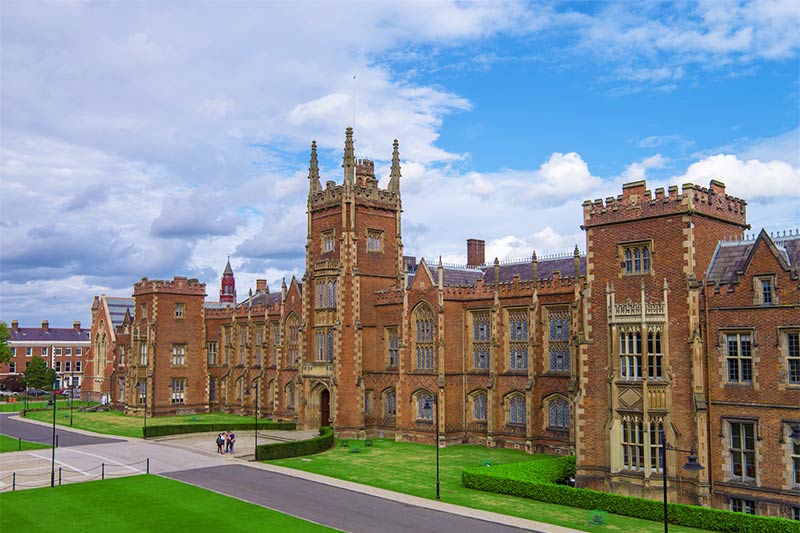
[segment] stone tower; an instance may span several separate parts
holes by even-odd
[[[402,260],[399,146],[395,139],[389,185],[387,189],[379,188],[372,160],[355,158],[352,128],[346,128],[342,186],[329,181],[321,188],[315,143],[312,143],[309,172],[308,227],[306,250],[306,271],[303,280],[303,304],[305,356],[301,377],[306,405],[300,416],[306,427],[333,424],[340,436],[352,436],[364,434],[364,381],[363,355],[380,349],[382,342],[375,324],[375,291],[397,286],[402,279]]]

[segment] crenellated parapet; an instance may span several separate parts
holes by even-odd
[[[172,281],[166,280],[150,280],[144,276],[140,282],[134,283],[134,296],[158,292],[165,293],[190,294],[200,296],[205,296],[206,284],[200,282],[196,279],[179,276],[175,276]]]
[[[604,199],[587,200],[583,204],[585,228],[635,220],[660,217],[683,213],[704,215],[736,224],[742,227],[747,227],[746,218],[746,201],[726,194],[724,183],[712,179],[708,188],[692,184],[684,184],[680,189],[676,186],[670,186],[666,191],[662,188],[657,188],[654,195],[646,187],[646,182],[643,180],[623,185],[622,194]]]

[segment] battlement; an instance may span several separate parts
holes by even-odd
[[[669,186],[666,192],[663,188],[657,188],[654,195],[646,187],[646,182],[643,180],[623,185],[622,194],[604,199],[587,200],[583,203],[584,213],[584,227],[589,227],[682,213],[696,213],[727,221],[746,228],[746,201],[726,194],[724,183],[712,179],[708,188],[689,183],[682,185],[680,189],[676,186]]]
[[[134,296],[155,293],[166,293],[199,296],[205,297],[205,293],[206,285],[193,278],[189,278],[181,276],[174,276],[173,281],[165,280],[153,280],[143,277],[140,282],[134,284]]]
[[[353,188],[353,194],[357,200],[364,200],[368,202],[381,203],[392,207],[396,206],[399,195],[396,193],[387,189],[380,189],[377,185],[378,181],[374,177],[362,182],[360,179]],[[310,196],[309,200],[311,207],[323,207],[327,204],[335,205],[341,203],[345,190],[344,186],[337,184],[333,181],[329,180],[326,184],[325,188]]]

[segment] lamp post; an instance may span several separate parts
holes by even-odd
[[[255,383],[255,432],[254,439],[255,443],[254,454],[255,459],[257,460],[258,433],[258,421],[259,399],[259,383],[257,380]]]
[[[51,393],[52,394],[53,412],[52,437],[52,450],[51,473],[51,487],[55,487],[55,459],[56,437],[56,397],[54,389]]]
[[[663,510],[664,532],[668,533],[668,503],[667,480],[666,450],[680,452],[689,453],[687,461],[682,468],[691,471],[699,471],[705,469],[702,465],[698,463],[695,450],[686,450],[677,448],[667,444],[665,432],[662,428],[659,432],[659,436],[661,447],[661,456],[663,483]]]
[[[69,396],[70,416],[70,428],[73,424],[73,407],[74,385],[74,365],[75,364],[71,365],[70,388]]]
[[[139,383],[140,395],[143,389],[144,395],[144,417],[143,434],[143,438],[146,439],[147,417],[147,409],[148,391],[148,387],[147,387],[149,376],[145,374],[145,381]]]
[[[433,406],[431,406],[429,397],[426,397],[423,407],[426,410],[433,408],[434,409],[433,416],[435,424],[435,439],[436,461],[436,499],[440,500],[440,486],[439,463],[439,425],[438,400],[435,394],[433,397]]]

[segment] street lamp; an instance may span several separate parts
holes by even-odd
[[[52,450],[51,473],[51,487],[55,487],[55,459],[56,437],[56,397],[54,389],[51,393],[52,394],[53,412],[52,437]]]
[[[144,395],[144,419],[143,434],[143,438],[146,439],[147,415],[147,401],[148,391],[147,382],[150,376],[146,375],[145,377],[145,381],[139,382],[139,386],[140,398],[143,391]]]
[[[682,469],[692,471],[699,471],[705,469],[702,465],[698,463],[698,458],[694,450],[685,450],[674,447],[667,443],[664,429],[659,429],[659,437],[662,451],[661,456],[663,483],[663,508],[664,532],[668,533],[668,508],[667,477],[666,452],[668,450],[679,452],[689,453],[687,460]]]
[[[255,443],[254,454],[255,459],[257,460],[258,433],[258,421],[259,399],[259,383],[257,380],[255,383],[255,435],[254,439]]]
[[[434,394],[433,399],[433,407],[434,409],[433,416],[435,423],[435,438],[436,460],[436,499],[440,500],[440,487],[439,464],[439,428],[438,399]],[[426,396],[423,407],[426,411],[432,408],[430,401],[430,396]]]
[[[73,405],[74,399],[73,401],[74,393],[74,365],[75,364],[71,365],[70,388],[69,396],[70,416],[70,428],[73,424]]]

